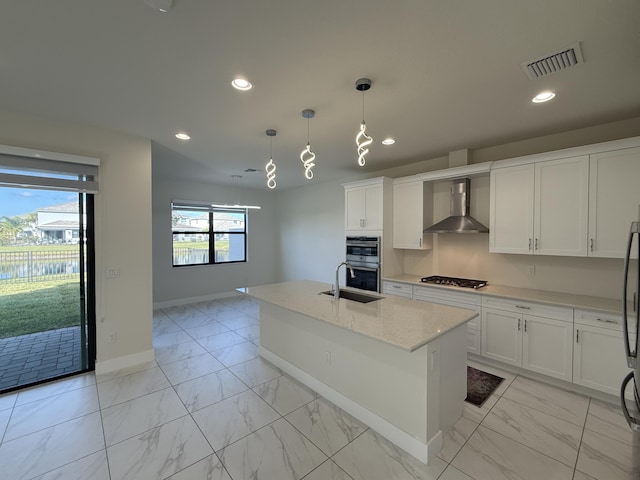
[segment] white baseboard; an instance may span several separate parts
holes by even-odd
[[[96,375],[99,375],[119,370],[140,364],[154,361],[154,349],[149,350],[104,361],[96,361],[95,370]]]
[[[202,296],[193,297],[189,297],[167,301],[161,302],[153,302],[153,309],[166,308],[176,306],[184,305],[201,302],[236,296],[243,295],[238,292],[233,291],[227,292],[218,293]]]
[[[506,364],[475,354],[467,354],[468,360],[480,364],[482,364],[517,375],[544,383],[571,392],[591,397],[602,402],[618,406],[620,405],[620,398],[611,394],[593,389],[538,373],[525,369]],[[629,399],[634,398],[629,395]]]
[[[391,442],[423,463],[428,464],[442,448],[442,432],[440,431],[425,444],[405,432],[394,425],[346,397],[337,391],[270,351],[260,346],[258,351],[260,356],[272,363],[297,380],[318,393],[331,402],[368,426]]]

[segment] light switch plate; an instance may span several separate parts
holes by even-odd
[[[107,278],[116,278],[120,277],[120,268],[118,267],[108,267],[107,270],[106,274]]]

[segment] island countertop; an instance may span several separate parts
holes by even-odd
[[[242,288],[237,290],[255,298],[334,325],[396,346],[409,351],[413,351],[477,316],[475,311],[427,302],[376,294],[382,299],[365,304],[341,298],[336,300],[330,295],[319,294],[332,288],[328,284],[305,280]]]

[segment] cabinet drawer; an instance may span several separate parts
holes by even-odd
[[[622,314],[605,313],[596,311],[585,310],[579,309],[575,309],[574,316],[574,320],[576,324],[587,325],[619,331],[622,331]],[[635,327],[634,329],[629,322],[629,326],[635,333]]]
[[[472,305],[481,306],[482,302],[481,295],[473,293],[467,293],[447,290],[442,288],[432,288],[425,286],[420,286],[416,285],[414,288],[414,298],[439,303],[443,303],[447,302],[459,304],[460,303]]]
[[[413,298],[413,285],[395,282],[384,281],[382,285],[382,293],[390,295],[393,295],[408,298]]]
[[[478,316],[469,321],[467,324],[470,329],[477,330],[481,330],[481,321],[480,317],[481,309],[481,299],[480,295],[472,294],[467,294],[460,292],[452,292],[441,289],[418,286],[414,286],[414,299],[417,300],[441,304],[472,310],[479,314]]]
[[[492,308],[517,313],[553,319],[569,322],[573,322],[573,309],[568,307],[561,307],[524,301],[514,300],[496,297],[487,296],[483,295],[482,300],[482,304],[483,308]]]

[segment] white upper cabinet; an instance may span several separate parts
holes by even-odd
[[[532,253],[534,192],[534,164],[527,164],[491,170],[490,205],[489,248],[491,252],[502,253],[527,254]]]
[[[589,159],[587,155],[559,160],[535,163],[534,239],[533,243],[534,253],[546,255],[579,256],[587,256],[587,250],[589,179]]]
[[[393,248],[400,249],[431,249],[431,235],[422,233],[424,229],[430,226],[432,217],[432,205],[431,184],[421,181],[423,180],[412,177],[407,179],[395,179],[393,187]]]
[[[491,173],[490,212],[490,252],[502,253],[533,254],[575,256],[587,256],[588,201],[589,195],[589,156],[581,156],[494,169]]]
[[[384,201],[385,189],[391,189],[391,179],[384,177],[380,177],[374,179],[349,183],[343,185],[345,189],[345,230],[354,232],[361,231],[382,231],[384,227],[384,214],[385,206]],[[389,206],[392,204],[389,198]]]
[[[627,238],[631,221],[639,221],[640,197],[640,148],[629,148],[620,150],[590,155],[590,188],[589,211],[589,255],[596,257],[624,258]]]

